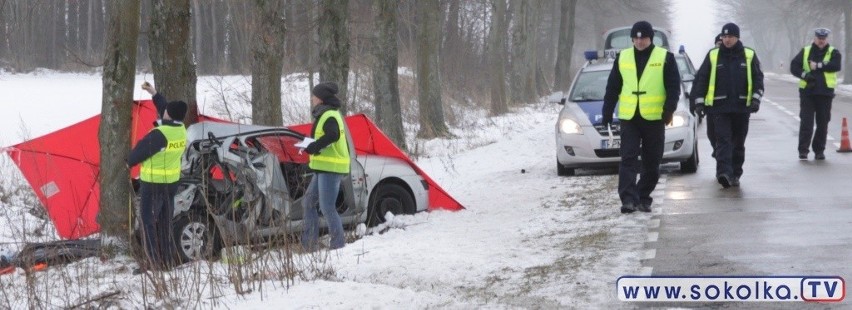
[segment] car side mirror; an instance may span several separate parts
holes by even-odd
[[[695,76],[691,74],[684,74],[682,78],[682,81],[686,82],[690,82],[695,80]]]
[[[548,102],[551,103],[557,103],[561,105],[564,105],[566,101],[564,97],[563,92],[559,91],[552,93],[548,98]]]

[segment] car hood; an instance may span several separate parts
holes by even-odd
[[[584,101],[582,102],[576,102],[576,103],[587,117],[592,125],[600,125],[602,120],[602,115],[603,101]],[[614,118],[613,122],[618,124],[618,119]]]

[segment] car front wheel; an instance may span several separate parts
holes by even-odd
[[[567,168],[565,167],[557,161],[557,172],[558,176],[571,176],[575,175],[575,169],[571,168]]]
[[[177,255],[181,263],[204,259],[214,259],[218,257],[221,249],[219,244],[216,226],[212,219],[197,212],[184,212],[175,219],[173,223],[173,229],[175,246],[177,250]]]
[[[681,162],[681,173],[694,173],[697,171],[699,162],[699,155],[697,147],[697,139],[695,139],[696,143],[695,142],[692,154],[689,158]]]
[[[369,206],[368,210],[367,225],[372,227],[385,222],[385,213],[390,212],[393,214],[414,214],[416,210],[414,199],[405,188],[397,184],[389,183],[379,186],[375,191],[374,196]]]

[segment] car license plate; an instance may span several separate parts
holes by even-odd
[[[613,138],[611,146],[609,143],[609,139],[603,139],[605,140],[601,140],[601,149],[616,149],[620,148],[620,139],[614,139]]]

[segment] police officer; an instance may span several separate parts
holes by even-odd
[[[180,177],[181,159],[186,143],[186,130],[182,122],[187,112],[187,104],[182,101],[173,101],[164,105],[162,118],[152,130],[138,142],[128,157],[127,163],[130,168],[141,163],[140,176],[140,217],[142,225],[142,240],[147,260],[140,262],[140,269],[134,272],[150,269],[165,270],[170,268],[174,259],[173,250],[172,228],[173,202]],[[147,85],[142,87],[147,90],[151,85]],[[161,94],[158,99],[165,101]],[[149,92],[155,92],[151,86]]]
[[[708,113],[708,117],[714,123],[716,168],[717,181],[725,188],[739,186],[745,157],[745,141],[748,131],[750,113],[758,112],[764,89],[763,76],[757,54],[750,48],[746,47],[739,41],[740,29],[735,23],[727,23],[722,28],[722,45],[709,51],[697,73],[697,82],[693,87],[693,94],[696,98],[696,113]]]
[[[837,84],[837,73],[841,68],[841,53],[827,42],[827,38],[830,33],[829,29],[819,28],[814,31],[815,37],[812,44],[803,48],[793,59],[790,66],[790,72],[800,79],[799,85],[800,103],[800,121],[798,151],[800,160],[807,160],[811,144],[817,160],[825,160],[824,154],[827,132],[827,127],[831,117],[831,110],[834,91]],[[813,127],[816,119],[816,131],[814,134]]]
[[[680,78],[674,55],[663,48],[655,46],[652,41],[654,33],[651,23],[641,21],[634,24],[630,33],[633,43],[633,47],[622,50],[617,56],[609,76],[602,110],[604,126],[609,126],[613,120],[613,113],[618,102],[618,116],[621,126],[621,156],[618,193],[622,204],[621,213],[631,213],[635,211],[650,212],[653,199],[649,196],[655,188],[660,175],[659,168],[664,149],[665,137],[665,125],[670,124],[680,95]],[[641,174],[637,183],[636,177],[640,170],[638,156],[642,155]]]
[[[706,123],[706,131],[709,142],[713,151],[710,155],[715,158],[716,156],[715,152],[716,148],[715,133],[715,127],[712,118],[707,118]],[[717,34],[714,39],[715,48],[719,48],[722,44],[722,34]],[[691,97],[690,102],[692,106],[693,112],[695,109],[695,103],[697,99],[694,92],[689,96]],[[702,110],[692,113],[700,118],[706,117],[704,109],[700,109]],[[695,83],[701,83],[696,80]],[[706,81],[703,82],[706,83]]]

